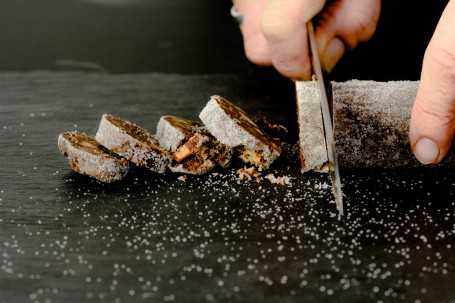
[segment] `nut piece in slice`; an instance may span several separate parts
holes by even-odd
[[[247,116],[246,112],[227,100],[219,96],[214,95],[202,111],[199,116],[210,132],[220,142],[232,148],[238,148],[241,153],[241,158],[244,162],[252,164],[256,166],[260,169],[267,169],[280,154],[282,149],[261,129]]]
[[[203,131],[203,125],[195,121],[174,116],[162,116],[159,121],[157,127],[156,135],[155,136],[159,143],[161,147],[171,152],[175,152],[180,146],[192,136],[192,134]]]
[[[134,124],[108,114],[103,114],[96,137],[99,142],[111,151],[125,158],[138,166],[146,167],[153,171],[160,173],[164,173],[171,158],[168,152],[159,146],[158,142],[151,133],[140,127]]]
[[[201,174],[206,173],[215,167],[216,163],[224,168],[230,165],[232,158],[232,149],[218,142],[207,130],[204,125],[195,121],[173,116],[162,116],[158,124],[156,136],[161,146],[167,150],[172,154],[174,159],[169,166],[173,172],[177,172],[193,174]]]
[[[202,152],[202,149],[206,149],[206,147],[202,145],[209,140],[208,136],[203,135],[198,133],[196,133],[188,139],[188,141],[182,144],[173,154],[175,160],[179,163],[183,161],[188,157],[194,154],[196,154]]]
[[[122,179],[128,172],[130,168],[130,163],[126,160],[108,150],[98,142],[97,142],[94,137],[75,131],[60,134],[58,138],[58,146],[63,155],[68,158],[70,166],[75,172],[93,177],[103,182],[108,183]]]
[[[204,174],[208,172],[214,168],[216,164],[211,158],[209,152],[209,148],[203,144],[209,141],[209,137],[198,133],[196,133],[191,137],[178,148],[173,154],[175,161],[172,161],[169,167],[172,172],[176,172],[192,174]]]

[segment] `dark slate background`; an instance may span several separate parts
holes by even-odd
[[[291,141],[297,139],[293,84],[270,69],[251,65],[243,56],[241,35],[229,15],[230,2],[206,0],[85,0],[2,0],[0,7],[0,302],[397,302],[453,302],[455,224],[454,171],[428,168],[413,170],[342,170],[347,215],[339,220],[330,193],[330,182],[326,175],[300,174],[297,159],[291,155],[281,158],[270,170],[275,176],[290,176],[292,186],[285,187],[264,182],[239,182],[233,169],[182,181],[172,174],[162,176],[138,169],[122,181],[112,184],[103,184],[72,172],[57,148],[56,139],[60,132],[76,129],[93,134],[103,112],[116,114],[153,131],[161,114],[173,114],[195,119],[211,94],[218,93],[234,101],[250,113],[266,117],[289,128]],[[419,2],[408,1],[385,1],[378,31],[373,40],[347,55],[331,75],[332,79],[339,81],[355,78],[381,80],[418,79],[424,50],[446,1]]]

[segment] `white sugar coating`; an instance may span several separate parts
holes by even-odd
[[[109,121],[112,116],[105,114],[102,117],[96,137],[96,138],[100,143],[113,152],[118,154],[137,165],[146,167],[156,172],[161,173],[165,172],[170,159],[168,153],[161,148],[157,140],[148,132],[134,124],[127,121],[123,121],[124,125],[120,127]],[[136,138],[127,133],[124,127],[133,127],[133,128],[141,131],[146,137]]]
[[[334,118],[334,130],[340,165],[354,167],[378,167],[385,168],[422,166],[411,153],[408,135],[411,111],[416,97],[419,81],[395,81],[383,82],[353,80],[341,83],[332,82]],[[454,152],[448,154],[442,165],[455,166]]]
[[[221,107],[220,107],[215,99],[211,98],[208,103],[201,112],[199,116],[209,130],[216,138],[220,142],[230,147],[243,146],[248,149],[253,150],[260,150],[263,148],[262,143],[256,138],[252,136],[245,130],[239,127],[237,123],[229,117]]]
[[[241,127],[235,119],[231,118],[219,104],[216,99],[221,97],[217,96],[212,96],[212,97],[200,113],[199,117],[213,136],[221,143],[229,147],[236,147],[243,146],[245,149],[255,151],[261,152],[266,163],[263,168],[267,168],[279,155],[281,151],[270,148],[270,143],[262,140],[253,135],[245,129]],[[247,116],[243,115],[243,118],[255,125]],[[265,133],[264,136],[268,136]]]
[[[58,138],[58,146],[60,150],[68,159],[71,167],[76,172],[90,176],[107,183],[122,179],[129,172],[130,166],[129,162],[125,160],[106,153],[94,152],[91,150],[97,147],[95,146],[92,148],[85,146],[75,146],[71,141],[64,137],[64,134],[60,134]]]
[[[157,129],[155,137],[159,142],[160,146],[168,151],[175,152],[185,138],[185,133],[170,123],[165,119],[170,116],[162,116],[159,121],[157,125]]]
[[[403,127],[407,127],[413,105],[416,97],[419,81],[393,81],[383,82],[356,80],[351,80],[344,82],[332,82],[333,98],[337,109],[348,105],[353,108],[370,112],[377,115],[381,115],[381,122],[387,125],[394,125],[398,123]],[[343,101],[347,103],[339,103]]]
[[[323,122],[318,85],[316,81],[296,81],[297,107],[298,112],[297,112],[299,127],[299,142],[302,164],[302,172],[313,170],[327,172],[327,166],[325,165],[328,161]]]

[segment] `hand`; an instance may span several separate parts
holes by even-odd
[[[380,0],[335,0],[328,3],[324,0],[233,0],[235,8],[244,15],[243,21],[240,27],[243,35],[245,52],[249,60],[258,65],[273,65],[282,75],[295,79],[309,79],[311,75],[311,64],[309,56],[306,23],[318,14],[315,25],[316,40],[322,67],[325,71],[330,72],[343,55],[346,49],[353,49],[361,42],[369,40],[375,31],[380,11]]]
[[[441,161],[449,149],[454,135],[455,127],[455,34],[454,30],[455,24],[455,0],[451,0],[446,7],[443,13],[432,38],[426,50],[422,67],[421,80],[412,112],[410,126],[410,138],[411,148],[414,154],[419,161],[425,164],[437,163]]]

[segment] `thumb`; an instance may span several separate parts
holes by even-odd
[[[417,159],[424,164],[438,163],[443,159],[451,145],[455,129],[455,34],[453,30],[455,23],[455,0],[451,0],[445,9],[425,53],[423,63],[420,83],[415,102],[412,110],[409,135],[412,150]]]

